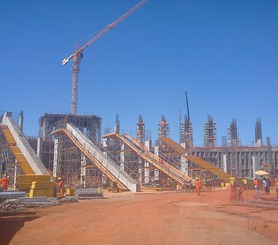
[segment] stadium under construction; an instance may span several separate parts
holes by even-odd
[[[39,119],[40,127],[39,137],[26,137],[23,132],[23,111],[17,116],[5,111],[0,118],[0,156],[1,164],[0,168],[1,174],[8,174],[15,187],[27,191],[35,179],[42,189],[53,189],[52,179],[56,177],[62,177],[66,186],[73,189],[77,186],[90,187],[108,187],[115,182],[120,189],[136,192],[148,187],[173,188],[185,182],[193,182],[198,175],[204,180],[210,180],[217,184],[229,181],[231,177],[253,179],[257,170],[264,170],[274,177],[277,175],[278,163],[278,147],[271,145],[269,137],[263,145],[261,123],[258,118],[254,129],[256,142],[255,146],[242,146],[238,138],[236,119],[232,120],[228,132],[228,138],[222,138],[222,146],[216,146],[216,124],[209,114],[204,125],[204,146],[194,148],[192,124],[187,114],[180,123],[180,142],[178,143],[169,138],[170,126],[162,114],[158,130],[158,139],[154,145],[151,140],[146,140],[145,124],[140,114],[136,127],[136,138],[126,134],[120,134],[120,124],[119,119],[117,115],[113,132],[106,132],[102,136],[101,123],[101,118],[94,115],[45,114]],[[37,191],[34,195],[41,195],[41,191]]]

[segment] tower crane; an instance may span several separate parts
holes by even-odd
[[[71,114],[76,115],[77,113],[77,107],[78,93],[77,95],[78,89],[78,74],[80,70],[79,67],[81,60],[83,56],[83,52],[87,47],[100,38],[106,33],[111,30],[122,21],[125,19],[135,11],[145,4],[148,0],[142,0],[136,5],[120,17],[113,22],[108,25],[101,31],[89,41],[80,48],[78,49],[72,54],[66,58],[63,59],[62,64],[63,65],[67,64],[71,59],[73,61],[72,72],[73,70],[72,85],[72,93],[71,110]]]

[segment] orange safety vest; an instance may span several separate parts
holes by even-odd
[[[8,184],[8,178],[5,177],[1,179],[0,182],[1,184],[2,182],[2,186],[5,190],[7,188]]]
[[[197,180],[196,183],[196,190],[199,190],[201,186],[201,184],[200,180]]]
[[[257,187],[259,186],[259,181],[260,180],[256,179],[254,181],[254,186]]]

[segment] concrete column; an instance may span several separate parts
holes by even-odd
[[[144,161],[144,183],[148,184],[149,182],[150,184],[150,175],[149,168],[150,164],[146,161]],[[145,141],[145,146],[148,150],[149,151],[150,151],[151,143],[151,141]]]
[[[154,172],[154,180],[159,180],[159,170],[155,169]],[[154,150],[155,150],[154,154],[158,157],[159,157],[159,146],[156,146]]]
[[[185,158],[181,156],[181,161],[180,159],[181,164],[181,168],[180,169],[184,174],[188,176],[189,172],[188,174],[188,160]],[[181,146],[185,148],[186,144],[187,143],[181,143]]]
[[[41,138],[39,136],[37,139],[37,155],[42,161],[42,155],[41,150],[43,146],[43,142]]]
[[[20,111],[18,124],[20,129],[21,129],[22,133],[23,131],[23,126],[24,120],[23,111]]]
[[[223,154],[223,171],[227,173],[228,173],[227,160],[227,154]]]
[[[59,142],[57,138],[55,138],[54,141],[54,149],[53,164],[53,175],[54,179],[56,177],[59,177],[57,176],[58,162],[58,144]]]
[[[84,155],[82,153],[81,155],[81,168],[80,181],[83,185],[84,188],[86,185],[86,159]]]
[[[252,176],[250,177],[254,178],[255,176],[255,172],[258,170],[260,170],[260,165],[258,159],[258,157],[256,156],[252,156],[252,167],[253,171],[252,172]]]

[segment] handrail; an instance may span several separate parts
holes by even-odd
[[[115,133],[111,133],[103,136],[104,138],[115,137],[119,139],[127,145],[133,150],[141,157],[148,162],[153,165],[161,171],[179,183],[182,184],[186,181],[192,181],[193,179],[171,165],[164,160],[161,159],[152,153],[140,142],[127,135],[120,135]]]
[[[225,180],[226,181],[230,181],[230,179],[232,176],[225,172],[221,169],[206,161],[196,156],[191,155],[187,150],[170,138],[161,138],[162,141],[167,144],[176,152],[182,155],[182,157],[183,157],[195,164],[196,164],[206,170]]]
[[[108,178],[114,182],[116,182],[121,189],[128,189],[135,192],[139,190],[139,184],[113,161],[109,158],[90,140],[79,130],[72,125],[67,123],[66,128],[61,128],[53,132],[55,134],[60,132],[67,136],[85,156],[95,164],[103,174],[105,174]]]

